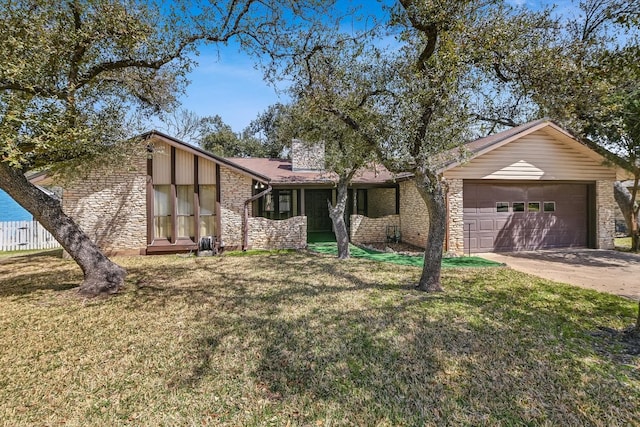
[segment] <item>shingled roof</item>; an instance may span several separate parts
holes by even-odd
[[[228,161],[259,174],[269,178],[271,184],[328,184],[337,182],[338,178],[338,174],[327,171],[293,171],[291,161],[286,159],[252,158],[227,158]],[[380,164],[372,164],[358,171],[352,180],[352,184],[366,185],[369,184],[381,184],[393,182],[398,179],[407,175],[405,174],[393,174]]]

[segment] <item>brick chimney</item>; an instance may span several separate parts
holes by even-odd
[[[309,144],[295,138],[292,142],[291,154],[292,164],[292,170],[300,172],[313,172],[324,171],[325,167],[325,149],[324,142]]]

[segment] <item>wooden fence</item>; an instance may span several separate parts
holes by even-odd
[[[36,221],[12,221],[8,222],[0,222],[0,251],[28,250],[57,248],[61,246],[50,233]]]

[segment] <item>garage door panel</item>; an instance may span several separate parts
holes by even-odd
[[[479,230],[482,231],[493,231],[495,228],[495,221],[492,219],[481,219],[479,222]]]
[[[474,237],[470,239],[466,238],[464,240],[464,244],[465,248],[471,248],[471,251],[474,252],[480,252],[476,249],[478,249],[477,243],[477,239]]]
[[[509,220],[508,218],[504,218],[500,217],[502,218],[496,218],[495,223],[496,228],[498,229],[502,229],[508,224]]]
[[[473,232],[477,231],[478,227],[477,226],[477,221],[475,220],[471,220],[467,221],[464,221],[464,228],[465,232]]]
[[[463,188],[464,196],[465,249],[473,252],[525,250],[577,246],[586,246],[588,238],[587,217],[587,184],[543,183],[497,184],[465,183]],[[497,212],[496,202],[509,202],[509,212]],[[513,202],[524,202],[526,212],[513,212]],[[543,204],[550,201],[555,202],[555,211],[544,212]],[[539,202],[540,212],[528,211],[529,202]]]
[[[477,208],[477,212],[483,214],[488,214],[493,215],[491,214],[495,213],[495,204],[492,204],[488,205],[480,206]]]
[[[483,237],[479,239],[480,244],[480,248],[478,249],[485,250],[490,250],[494,245],[494,240],[492,236],[486,236],[488,237]]]

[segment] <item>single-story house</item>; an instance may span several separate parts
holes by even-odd
[[[131,160],[132,164],[110,173],[91,173],[87,179],[65,187],[62,196],[63,209],[107,252],[147,254],[198,251],[204,242],[213,242],[219,248],[304,248],[310,233],[331,232],[326,199],[335,200],[335,175],[324,170],[324,149],[321,144],[311,147],[296,141],[292,144],[291,160],[254,158],[222,158],[154,130],[145,135],[146,156]],[[466,144],[467,155],[464,161],[454,160],[443,166],[442,173],[448,185],[446,250],[457,253],[524,250],[564,247],[612,248],[615,233],[613,183],[622,172],[605,163],[604,159],[550,120],[539,120]],[[350,188],[347,218],[351,240],[355,243],[372,243],[394,238],[419,246],[425,245],[428,227],[426,208],[409,174],[394,175],[381,166],[373,165],[354,177]],[[51,178],[41,177],[31,181],[43,185],[53,185]]]

